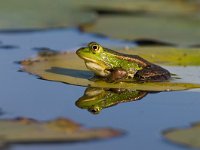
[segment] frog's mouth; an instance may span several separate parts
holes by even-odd
[[[79,56],[83,59],[84,59],[86,66],[92,66],[90,67],[91,69],[94,68],[95,69],[96,68],[98,70],[102,70],[107,68],[107,66],[104,62],[89,58],[90,57],[85,57]]]
[[[88,62],[99,64],[99,62],[97,60],[88,58],[89,57],[80,57],[84,59],[85,63]]]
[[[106,69],[109,69],[108,65],[101,61],[94,59],[93,59],[89,57],[84,57],[83,55],[79,55],[79,54],[77,51],[78,56],[84,60],[85,62],[86,67],[90,70],[92,71],[97,75],[102,76],[104,77],[109,75],[110,73],[111,72]]]

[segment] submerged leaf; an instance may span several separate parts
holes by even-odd
[[[176,144],[184,145],[190,147],[196,148],[200,148],[200,123],[197,123],[188,128],[180,128],[170,129],[163,132],[164,137],[168,140]]]
[[[121,135],[122,133],[121,131],[109,128],[98,128],[88,129],[84,128],[80,125],[68,119],[64,118],[59,118],[55,120],[45,122],[33,120],[34,119],[24,118],[15,118],[17,119],[9,120],[10,119],[4,120],[0,120],[0,141],[6,144],[21,143],[45,143],[50,142],[48,143],[57,142],[74,142],[90,140],[98,139],[102,139],[109,138]]]
[[[145,83],[127,82],[109,83],[101,80],[97,81],[87,80],[93,76],[93,73],[86,68],[84,63],[76,54],[72,52],[68,53],[67,51],[63,53],[57,53],[49,55],[45,55],[43,54],[38,56],[34,58],[21,61],[22,69],[27,72],[34,74],[44,79],[49,80],[67,83],[76,85],[85,86],[97,87],[108,88],[120,88],[140,90],[155,91],[163,91],[178,90],[182,90],[194,88],[200,88],[200,84],[196,83],[196,85],[193,80],[194,78],[190,80],[184,80],[185,77],[184,74],[180,74],[180,68],[178,73],[177,71],[177,67],[173,68],[174,67],[169,67],[171,73],[177,73],[179,78],[184,78],[179,80],[177,77],[173,77],[169,82],[147,82]],[[149,58],[150,61],[162,64],[169,65],[199,65],[200,63],[199,56],[200,50],[196,49],[191,49],[186,52],[186,49],[168,48],[158,48],[151,52],[146,48],[136,48],[133,50],[124,50],[123,53],[134,54],[139,54],[145,58]],[[182,70],[186,70],[183,67]]]

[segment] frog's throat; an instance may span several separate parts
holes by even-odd
[[[88,61],[85,62],[87,68],[92,71],[97,75],[104,77],[108,76],[109,74],[110,76],[110,71],[106,70],[105,66],[100,65],[94,62]]]

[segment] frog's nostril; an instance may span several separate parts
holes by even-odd
[[[79,55],[81,51],[81,49],[78,49],[76,52],[77,55]]]

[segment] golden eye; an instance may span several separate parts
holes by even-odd
[[[99,50],[99,46],[97,45],[92,45],[92,50],[97,51]]]

